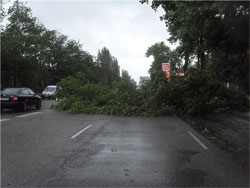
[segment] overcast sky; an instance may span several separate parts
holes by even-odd
[[[78,41],[82,44],[84,50],[88,51],[92,55],[96,56],[99,49],[106,47],[109,49],[112,55],[117,58],[121,69],[127,70],[133,79],[138,82],[140,76],[149,76],[148,71],[153,60],[153,58],[144,57],[148,47],[155,43],[163,41],[171,47],[171,45],[167,42],[168,34],[164,22],[160,21],[159,16],[164,14],[164,10],[160,9],[156,12],[151,8],[149,4],[143,4],[139,3],[139,0],[121,1],[82,1],[36,1],[27,1],[27,6],[32,9],[33,16],[37,17],[48,29],[54,29],[67,36]]]

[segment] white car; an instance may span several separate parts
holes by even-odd
[[[42,93],[42,99],[47,98],[52,99],[50,98],[55,98],[56,90],[57,86],[55,85],[49,85],[49,87],[48,85]]]

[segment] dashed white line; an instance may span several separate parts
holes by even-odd
[[[41,112],[33,112],[35,113],[23,114],[25,115],[15,116],[19,118],[26,117],[38,114],[43,113]]]
[[[0,122],[9,121],[11,119],[1,119]]]
[[[208,150],[209,149],[205,146],[206,145],[202,143],[197,137],[192,134],[192,132],[188,131],[189,135],[197,142],[198,142],[198,143],[204,150]]]
[[[86,127],[71,137],[71,138],[75,138],[86,130],[92,126],[93,125],[90,125]]]

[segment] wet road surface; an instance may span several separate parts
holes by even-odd
[[[1,130],[1,181],[2,187],[128,187],[249,187],[248,175],[244,172],[224,153],[195,131],[188,125],[177,117],[147,118],[123,117],[79,114],[75,115],[64,112],[57,112],[45,107],[51,102],[43,101],[44,105],[41,110],[31,110],[25,113],[7,112],[2,113]]]

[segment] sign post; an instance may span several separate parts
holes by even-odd
[[[171,64],[169,63],[162,63],[162,69],[165,73],[165,75],[168,83],[169,81],[170,83],[170,78],[171,74],[170,76]]]

